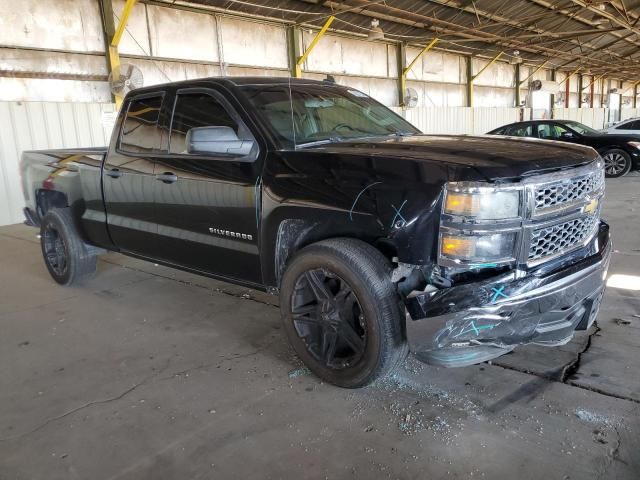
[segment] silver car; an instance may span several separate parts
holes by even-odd
[[[640,135],[640,116],[635,118],[630,118],[617,123],[605,129],[601,130],[602,133],[611,134],[638,135]]]

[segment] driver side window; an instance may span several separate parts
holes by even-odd
[[[222,104],[211,95],[204,93],[186,93],[178,95],[176,100],[171,127],[170,142],[170,153],[185,154],[191,153],[187,141],[189,131],[196,128],[205,127],[229,127],[237,136],[239,128],[238,124],[227,112]]]

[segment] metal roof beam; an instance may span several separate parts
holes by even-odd
[[[454,9],[485,18],[498,21],[493,23],[493,27],[504,23],[512,28],[521,30],[535,32],[531,34],[517,35],[517,39],[534,38],[541,35],[546,36],[565,36],[568,34],[573,37],[582,36],[589,34],[608,33],[612,33],[622,29],[595,29],[581,30],[566,32],[555,32],[545,29],[522,25],[518,20],[512,19],[489,12],[461,4],[459,1],[445,0],[427,0],[431,3],[434,3],[440,6]],[[603,49],[601,46],[593,45],[587,42],[580,44],[577,40],[568,39],[569,42],[578,47],[586,47],[599,54]],[[607,54],[608,53],[626,61],[626,57],[616,52],[612,52],[605,49]],[[550,12],[553,16],[556,10]],[[526,44],[533,46],[540,44]],[[564,40],[562,37],[557,40]],[[477,31],[481,27],[479,24]]]

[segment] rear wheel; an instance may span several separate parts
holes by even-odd
[[[603,153],[602,157],[605,163],[605,176],[611,178],[620,177],[626,175],[630,170],[632,165],[631,158],[628,153],[620,149],[611,149]]]
[[[54,280],[61,285],[70,285],[76,281],[95,272],[97,261],[96,255],[89,253],[77,230],[69,208],[55,208],[48,211],[42,220],[40,233],[41,247],[46,267]]]
[[[402,309],[399,297],[391,281],[391,267],[388,260],[377,250],[365,243],[351,239],[332,239],[308,246],[298,253],[284,274],[280,294],[280,305],[284,326],[290,341],[298,355],[311,370],[322,379],[338,386],[352,388],[363,386],[391,372],[407,354],[407,346],[404,336]]]

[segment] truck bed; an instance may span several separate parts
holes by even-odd
[[[75,201],[87,197],[88,191],[96,189],[99,194],[100,176],[100,171],[103,159],[107,151],[107,147],[89,147],[85,148],[36,150],[24,151],[21,158],[20,168],[23,190],[25,197],[25,213],[30,223],[39,223],[38,201],[43,199],[42,193],[49,191],[65,192],[66,196],[64,200],[69,206]],[[48,196],[48,201],[56,202],[56,197]]]

